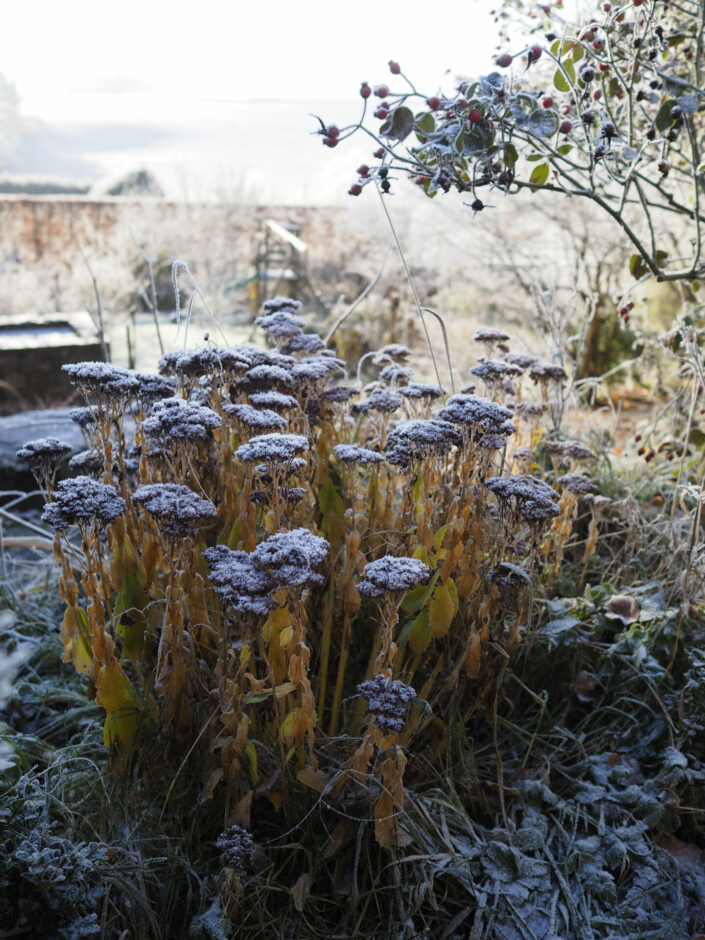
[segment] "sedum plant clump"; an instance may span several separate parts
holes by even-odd
[[[573,524],[577,501],[595,488],[576,463],[589,449],[563,447],[561,459],[546,460],[541,416],[551,405],[563,376],[530,358],[506,353],[506,369],[478,370],[490,398],[467,391],[448,397],[442,388],[415,381],[406,348],[388,346],[374,357],[380,374],[369,387],[350,383],[343,362],[304,324],[295,301],[278,299],[258,319],[274,346],[206,347],[166,354],[160,363],[161,376],[142,375],[99,362],[65,367],[86,403],[75,415],[87,438],[93,472],[48,485],[43,520],[55,529],[55,556],[61,567],[63,657],[86,679],[88,696],[102,708],[109,767],[163,798],[166,813],[174,784],[188,765],[201,803],[213,801],[225,822],[218,847],[251,853],[250,829],[262,800],[291,824],[295,793],[321,797],[333,812],[354,806],[356,815],[371,820],[378,845],[391,849],[408,843],[404,799],[418,782],[420,765],[448,758],[452,725],[459,721],[469,735],[500,693],[502,676],[532,639],[532,600],[543,573],[558,571]],[[247,865],[237,860],[225,882],[235,897]]]

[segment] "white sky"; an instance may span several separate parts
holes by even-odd
[[[388,77],[386,62],[395,57],[429,93],[436,91],[446,69],[472,74],[488,70],[497,35],[489,12],[500,0],[451,0],[443,5],[410,0],[404,2],[317,0],[201,0],[197,3],[159,0],[123,0],[109,4],[94,0],[35,0],[3,3],[0,43],[0,71],[16,85],[23,99],[44,110],[43,103],[72,91],[98,91],[107,87],[142,88],[176,100],[214,98],[346,99],[356,94],[360,81],[380,82]]]

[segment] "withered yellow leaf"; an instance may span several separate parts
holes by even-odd
[[[453,598],[449,589],[443,582],[436,586],[429,605],[429,622],[431,631],[434,637],[440,638],[446,635],[450,628],[455,612]]]

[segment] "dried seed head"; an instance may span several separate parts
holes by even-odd
[[[162,532],[170,538],[185,537],[192,537],[199,527],[213,520],[217,514],[216,509],[211,501],[199,496],[187,486],[174,483],[157,483],[140,486],[133,494],[133,501],[155,517]]]
[[[229,550],[224,544],[204,550],[203,557],[211,571],[209,578],[216,593],[238,612],[264,615],[277,606],[276,602],[270,597],[270,593],[276,588],[276,584],[267,572],[258,567],[246,552]]]
[[[263,392],[255,392],[250,395],[249,398],[252,405],[284,411],[298,407],[298,402],[296,398],[290,395],[276,391],[267,391]]]
[[[259,410],[247,404],[234,404],[228,403],[223,406],[225,413],[234,418],[240,424],[251,430],[264,431],[278,431],[284,429],[287,424],[286,420],[274,411],[267,409]]]
[[[243,828],[237,825],[232,825],[219,836],[215,844],[225,854],[228,867],[241,874],[246,874],[252,870],[254,863],[255,843],[251,834]]]
[[[476,330],[473,338],[476,342],[486,344],[496,344],[510,341],[510,336],[499,329],[488,327],[481,327]]]
[[[178,396],[157,400],[153,406],[149,417],[144,420],[142,427],[148,438],[164,443],[175,441],[196,441],[208,439],[211,430],[221,425],[221,417],[210,408],[186,400]]]
[[[299,317],[285,311],[281,310],[265,314],[256,318],[255,323],[276,339],[288,339],[299,336],[303,331],[305,325],[305,321]]]
[[[102,456],[94,449],[88,449],[74,455],[70,460],[68,465],[69,469],[72,473],[86,475],[99,474],[103,472],[104,462]]]
[[[280,365],[260,364],[249,368],[238,384],[243,390],[263,391],[273,388],[293,388],[294,380],[288,368],[284,368]]]
[[[89,361],[77,363],[65,364],[60,368],[70,377],[71,384],[77,387],[86,395],[93,395],[96,399],[106,402],[123,402],[138,390],[139,383],[135,374],[127,370],[102,361]]]
[[[365,414],[371,411],[376,411],[380,413],[391,413],[401,406],[402,400],[398,394],[385,387],[381,388],[375,388],[370,394],[367,401],[358,403],[352,406],[353,413],[360,414]]]
[[[412,399],[417,400],[422,399],[428,401],[440,398],[445,394],[445,390],[437,385],[412,382],[403,387],[399,388],[399,394],[408,399]]]
[[[139,400],[144,403],[155,401],[155,400],[174,396],[176,392],[176,382],[173,378],[169,378],[164,376],[144,373],[134,373],[139,383],[136,393]]]
[[[595,489],[593,482],[588,476],[581,474],[567,474],[557,478],[556,483],[569,491],[577,495],[585,495]]]
[[[96,418],[95,412],[89,407],[84,407],[80,408],[70,409],[69,416],[71,420],[84,430],[95,424]]]
[[[529,375],[535,383],[552,381],[557,383],[565,381],[568,377],[566,372],[561,366],[551,363],[537,361],[533,363],[529,368]]]
[[[304,353],[313,354],[325,349],[325,345],[321,337],[316,333],[302,333],[291,338],[287,344],[283,348],[283,352],[288,354],[295,353]]]
[[[536,356],[529,354],[508,352],[503,357],[504,361],[520,368],[522,372],[529,368],[538,361]]]
[[[385,449],[385,455],[389,463],[406,468],[410,463],[432,456],[446,453],[453,447],[461,444],[462,436],[459,430],[450,422],[437,419],[411,420],[398,422],[388,437]]]
[[[413,376],[413,369],[393,363],[384,367],[380,372],[378,378],[383,381],[388,382],[394,382],[398,384],[406,382]]]
[[[483,361],[469,370],[470,374],[479,377],[489,384],[494,384],[509,376],[518,376],[522,374],[523,369],[517,365],[512,364],[504,360],[490,360]]]
[[[438,417],[444,420],[464,425],[470,428],[477,428],[487,432],[501,432],[502,423],[513,418],[513,411],[487,398],[468,394],[458,394],[451,397],[444,408],[439,411]]]
[[[383,455],[362,446],[343,444],[335,446],[333,452],[341,461],[348,463],[371,464],[379,463],[384,461]]]
[[[431,570],[425,563],[415,558],[388,555],[367,564],[363,571],[364,580],[357,585],[361,594],[370,597],[379,597],[388,592],[406,592],[418,584],[426,582],[430,576]]]
[[[412,687],[399,680],[394,680],[382,674],[378,674],[373,679],[360,683],[356,688],[357,694],[368,700],[368,711],[374,716],[375,722],[382,731],[388,734],[402,732],[405,724],[408,704],[416,698],[416,692]]]
[[[292,313],[296,313],[302,305],[300,301],[290,298],[281,296],[277,296],[264,302],[261,308],[265,314],[269,314],[281,311]]]
[[[345,362],[337,357],[323,356],[313,356],[302,359],[291,368],[291,375],[298,386],[312,384],[326,379],[334,372],[345,372]]]
[[[294,530],[276,533],[257,545],[251,556],[255,564],[266,571],[279,585],[291,587],[323,583],[323,577],[315,571],[327,558],[330,544],[323,538],[315,535],[305,528],[298,528]]]
[[[34,473],[49,474],[55,473],[62,461],[72,449],[71,445],[53,437],[45,437],[25,443],[16,453],[17,458],[26,461]]]
[[[177,350],[166,353],[159,361],[159,373],[164,376],[173,375],[193,378],[210,375],[219,368],[220,362],[217,353],[210,346],[191,350]]]
[[[97,481],[87,476],[82,475],[62,481],[57,485],[53,501],[46,504],[41,519],[59,531],[63,531],[71,525],[97,524],[101,526],[110,524],[125,511],[126,504],[115,488]]]
[[[411,356],[411,350],[403,345],[394,343],[386,345],[376,352],[373,357],[373,363],[378,364],[386,361],[390,361],[404,364]]]
[[[264,461],[276,463],[289,461],[308,450],[309,446],[308,438],[299,434],[284,434],[272,433],[254,437],[248,442],[240,446],[235,453],[237,457],[246,462]]]

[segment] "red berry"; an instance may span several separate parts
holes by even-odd
[[[637,453],[639,456],[643,456],[646,452],[646,448],[643,446],[638,448]]]
[[[384,119],[388,116],[389,112],[389,108],[384,108],[381,106],[374,111],[373,116],[380,119]]]
[[[603,72],[609,72],[610,70],[610,65],[607,63],[599,63],[598,65],[598,69]]]
[[[401,71],[399,63],[393,60],[389,60],[388,64],[391,73],[395,75],[399,75]]]
[[[330,125],[327,129],[327,136],[331,138],[337,138],[340,132],[339,128],[335,125]]]
[[[602,96],[602,92],[600,89],[596,89],[593,93],[593,99],[595,100],[599,100]]]
[[[570,105],[566,104],[563,104],[560,109],[562,114],[566,115],[571,113],[571,109]]]
[[[604,11],[605,12],[609,13],[611,11],[612,7],[611,3],[607,2],[605,2],[602,7]]]
[[[479,123],[482,119],[482,114],[480,110],[476,108],[471,108],[468,113],[468,119],[473,123]]]
[[[362,191],[362,185],[355,183],[349,188],[348,193],[353,196],[359,196]]]
[[[362,82],[360,89],[360,94],[363,99],[369,98],[372,93],[371,88],[367,82]]]
[[[561,133],[566,134],[570,133],[572,129],[572,125],[571,121],[567,120],[562,120],[559,128]]]
[[[382,84],[375,87],[374,92],[375,95],[380,98],[386,98],[389,94],[389,88],[386,84]]]
[[[531,46],[529,51],[531,55],[532,62],[534,62],[540,58],[543,52],[542,47],[537,44]]]
[[[377,159],[382,159],[385,155],[386,150],[382,147],[379,147],[373,154],[373,156]]]
[[[542,106],[545,108],[550,108],[554,105],[554,100],[552,96],[545,96],[542,101]]]
[[[596,38],[592,43],[592,47],[597,51],[603,50],[604,45],[604,40],[601,38]]]
[[[324,145],[329,146],[327,147],[333,148],[337,146],[338,142],[337,137],[331,137],[329,136],[324,139]]]
[[[642,438],[642,436],[640,433],[636,433],[634,436],[634,440],[638,443]]]
[[[441,104],[440,98],[437,96],[432,96],[427,98],[426,102],[428,106],[431,110],[437,110],[440,108]]]
[[[357,168],[357,172],[360,177],[364,178],[368,177],[369,173],[369,167],[365,164],[363,164]]]
[[[633,0],[633,6],[636,7],[640,7],[644,2],[644,0]]]
[[[509,53],[504,53],[496,58],[495,63],[498,66],[502,68],[507,68],[512,64],[513,58]]]

